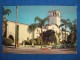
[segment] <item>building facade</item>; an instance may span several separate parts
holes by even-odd
[[[57,40],[57,44],[58,42],[63,40],[62,36],[62,32],[61,34],[62,30],[60,28],[55,25],[56,23],[59,27],[61,23],[60,20],[61,20],[60,16],[60,12],[56,10],[53,11],[50,11],[48,12],[49,16],[48,14],[49,18],[48,25],[44,26],[46,27],[42,29],[44,31],[49,30],[53,30],[57,33],[55,33]],[[28,30],[28,26],[30,25],[19,23],[18,24],[18,30],[17,28],[18,32],[17,35],[18,33],[18,39],[19,43],[22,43],[22,41],[27,40],[28,40],[32,39],[32,34],[33,36],[32,32],[29,32]],[[11,38],[15,43],[15,30],[16,30],[15,26],[15,22],[9,21],[7,21],[7,38]],[[38,29],[35,29],[34,34],[34,38],[40,37],[39,36],[41,32],[41,29],[40,28],[36,28]],[[60,33],[61,33],[59,37],[58,34]],[[68,33],[68,35],[69,35],[69,34]],[[64,36],[64,38],[65,38],[65,37]]]

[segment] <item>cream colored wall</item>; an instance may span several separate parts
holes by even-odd
[[[23,40],[27,40],[27,38],[32,39],[32,33],[29,33],[27,29],[28,29],[28,25],[22,24],[18,24],[19,26],[19,43],[22,43]],[[8,39],[9,35],[12,35],[14,38],[14,43],[15,41],[15,22],[8,21],[7,24],[8,24],[7,29],[7,37]]]
[[[32,33],[34,32],[29,32],[28,29],[28,25],[24,24],[22,24],[18,23],[19,27],[19,32],[18,36],[19,40],[19,43],[23,43],[21,42],[28,39],[26,38],[32,39]],[[14,38],[14,42],[15,40],[15,22],[8,21],[7,25],[8,23],[7,30],[7,37],[8,39],[9,35],[12,35]],[[37,28],[35,31],[34,38],[38,38],[36,37],[40,35],[38,34],[37,33]],[[40,32],[41,34],[41,29],[39,27],[38,29]]]
[[[56,22],[57,21],[56,23],[59,27],[61,23],[60,24],[60,19],[62,18],[56,17],[55,18]]]
[[[7,24],[8,24],[7,27],[7,37],[8,39],[9,35],[12,35],[14,38],[15,40],[15,23],[13,22],[8,21]]]
[[[19,25],[19,42],[20,44],[23,40],[27,40],[27,38],[30,38],[30,34],[27,29],[28,29],[28,25],[20,24]]]

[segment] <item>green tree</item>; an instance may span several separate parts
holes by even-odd
[[[50,19],[47,17],[43,19],[39,18],[40,17],[35,17],[35,21],[36,23],[36,19],[39,23],[36,25],[41,28],[41,50],[42,48],[42,44],[43,40],[42,42],[43,33],[42,29],[45,24],[46,21]]]
[[[31,26],[30,24],[28,28],[29,30],[29,31],[33,33],[32,38],[33,36],[32,43],[32,48],[34,45],[34,36],[35,30],[37,27],[37,25],[35,24],[31,24]]]
[[[5,15],[9,15],[11,12],[11,10],[9,9],[5,9],[3,6],[3,25],[2,30],[3,28],[3,34],[2,32],[3,37],[6,37],[7,33],[7,20],[5,16]]]
[[[3,37],[7,37],[7,20],[5,20],[4,22],[3,20],[2,31],[3,29],[2,35]]]
[[[69,22],[69,26],[71,37],[71,42],[72,44],[75,40],[76,42],[76,35],[77,31],[76,28],[77,22],[76,24],[76,19],[73,19],[75,20],[71,22],[70,20]]]
[[[59,44],[60,42],[60,36],[62,32],[61,31],[60,29],[63,25],[64,27],[64,24],[60,24],[60,25],[55,24],[55,27],[56,25],[59,30],[59,33],[56,32],[57,35],[59,39]]]
[[[70,19],[69,21],[69,19],[65,20],[67,19],[61,19],[62,24],[65,26],[65,41],[67,37],[66,34],[66,30],[67,32],[66,28],[68,27]]]
[[[5,9],[3,6],[3,21],[5,19],[5,15],[9,15],[11,12],[11,10],[9,9]]]

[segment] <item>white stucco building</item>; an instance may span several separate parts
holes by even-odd
[[[28,38],[26,37],[31,37],[29,33],[27,31],[28,25],[18,23],[18,35],[19,43],[23,42],[22,41],[22,40],[26,40]],[[11,35],[14,39],[15,42],[15,22],[9,21],[6,23],[8,24],[7,29],[7,38]]]
[[[59,42],[59,38],[61,42],[62,40],[62,32],[61,34],[62,30],[55,25],[56,24],[59,26],[61,24],[60,20],[61,20],[60,16],[60,12],[56,10],[53,11],[49,11],[49,13],[48,11],[49,17],[48,25],[44,26],[47,27],[42,30],[44,31],[49,30],[53,30],[57,33],[61,33],[60,38],[56,35],[58,34],[55,34],[57,39],[57,42]],[[28,30],[28,26],[30,25],[19,23],[18,24],[18,30],[17,28],[18,32],[17,35],[18,33],[18,39],[19,43],[22,43],[22,41],[30,39],[32,39],[32,32],[31,34]],[[15,22],[9,21],[7,23],[7,38],[12,38],[15,42]],[[38,27],[35,31],[34,38],[37,38],[38,37],[40,32],[41,32],[41,29],[39,28]]]

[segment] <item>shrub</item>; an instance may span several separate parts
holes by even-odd
[[[52,44],[52,50],[54,48],[58,48],[58,44],[56,43],[55,42],[53,46]]]
[[[27,45],[31,45],[32,43],[32,39],[28,40],[25,40],[21,43]],[[36,41],[34,39],[34,44],[36,44]]]
[[[34,40],[32,39],[29,40],[30,42],[30,44],[32,44],[32,40],[35,42],[33,43],[36,44],[38,43],[35,41],[35,38]]]
[[[34,40],[35,40],[37,45],[40,45],[41,41],[39,38],[35,38]]]
[[[13,42],[13,40],[9,38],[3,38],[3,45],[7,46],[11,46]]]
[[[30,41],[29,40],[25,40],[21,43],[25,45],[30,45]]]
[[[75,42],[74,46],[76,49],[77,44]]]

